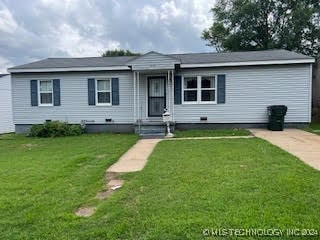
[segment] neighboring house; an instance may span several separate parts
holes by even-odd
[[[313,70],[312,95],[312,113],[313,121],[318,122],[320,121],[320,57],[313,66]]]
[[[289,106],[285,121],[287,125],[298,126],[303,126],[311,121],[311,90],[313,58],[300,54],[283,50],[219,53],[163,54],[152,52],[136,57],[104,57],[82,58],[51,58],[7,69],[12,73],[13,93],[13,103],[14,121],[16,132],[26,132],[30,125],[42,123],[47,120],[59,120],[74,123],[86,122],[88,131],[130,131],[134,129],[148,132],[148,125],[154,131],[155,126],[161,126],[162,114],[165,107],[172,115],[172,120],[177,128],[250,127],[265,126],[267,121],[267,105],[282,104]]]
[[[11,78],[9,74],[0,74],[0,134],[5,133],[14,132],[14,128],[12,116],[12,108],[11,87]]]

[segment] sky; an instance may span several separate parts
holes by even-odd
[[[164,53],[205,52],[215,51],[214,48],[206,46],[206,42],[201,39],[201,32],[212,24],[212,15],[209,10],[214,5],[214,0],[81,0],[0,0],[0,73],[5,73],[7,68],[18,65],[50,57],[83,57],[100,56],[105,50],[120,49],[128,49],[135,52],[145,53],[152,50]]]

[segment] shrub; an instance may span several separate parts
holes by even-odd
[[[50,122],[46,122],[43,124],[34,125],[32,126],[28,135],[32,137],[54,137],[71,136],[75,136],[80,135],[84,132],[83,131],[80,125],[76,124],[71,125],[66,122],[56,121],[52,121]]]
[[[31,125],[33,126],[30,128],[28,136],[36,137],[37,136],[44,136],[45,134],[43,125],[39,124],[35,125]]]
[[[74,125],[70,125],[69,128],[69,136],[74,136],[81,135],[83,132],[83,130],[81,126],[79,125],[72,124]]]

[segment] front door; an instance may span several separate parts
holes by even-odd
[[[149,117],[157,117],[162,116],[163,111],[166,107],[166,96],[165,79],[167,79],[163,76],[157,76],[153,77],[148,77],[148,113]]]

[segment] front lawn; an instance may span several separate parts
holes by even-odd
[[[124,175],[125,185],[109,198],[98,204],[97,212],[91,218],[79,218],[73,215],[74,209],[90,200],[101,188],[104,170],[137,139],[132,135],[85,135],[80,137],[72,137],[56,139],[32,139],[20,137],[6,140],[0,140],[0,148],[6,150],[0,151],[0,215],[0,231],[2,239],[205,239],[202,233],[204,229],[259,228],[293,229],[314,228],[319,230],[320,222],[319,214],[320,210],[320,173],[284,151],[258,138],[242,139],[163,141],[159,143],[143,171]],[[218,238],[222,239],[239,239],[237,238]]]
[[[319,214],[320,210],[320,173],[284,151],[260,139],[250,139],[195,140],[175,141],[164,141],[159,143],[146,167],[141,173],[135,174],[119,193],[115,195],[100,208],[94,221],[101,225],[105,224],[109,229],[100,230],[96,237],[107,236],[111,238],[130,239],[194,239],[202,238],[202,231],[206,228],[249,228],[308,229],[313,228],[319,230],[320,222]]]
[[[212,137],[231,136],[244,136],[251,135],[250,131],[246,129],[215,129],[213,130],[178,130],[174,132],[175,136],[175,137],[179,138],[192,137]]]
[[[75,225],[82,223],[80,219],[73,214],[74,210],[83,204],[92,202],[96,193],[103,188],[105,171],[107,167],[117,160],[138,138],[134,135],[124,135],[96,134],[94,135],[84,135],[76,137],[69,137],[49,139],[41,139],[10,135],[0,135],[0,239],[77,239],[76,232],[82,230]],[[69,238],[69,233],[75,237]]]

